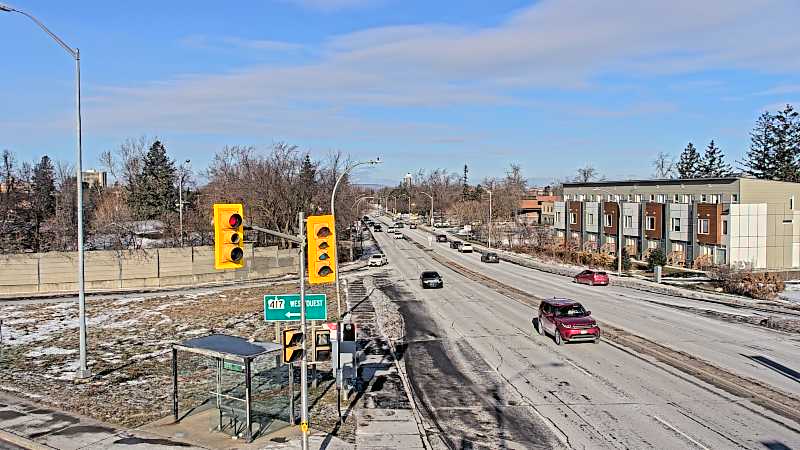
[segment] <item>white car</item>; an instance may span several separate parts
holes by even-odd
[[[397,231],[395,231],[393,236],[395,240],[396,239],[403,239],[404,237],[404,236],[401,232]]]
[[[469,243],[463,243],[459,248],[459,252],[464,253],[471,253],[473,252],[473,248],[471,244]]]
[[[369,258],[368,262],[368,266],[377,266],[379,267],[388,264],[388,261],[385,255],[381,254],[374,254]]]

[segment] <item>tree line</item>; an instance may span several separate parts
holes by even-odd
[[[741,173],[760,179],[796,182],[800,181],[800,120],[799,115],[792,105],[787,104],[783,109],[774,113],[766,111],[760,115],[750,133],[750,145],[744,159],[738,163]],[[736,175],[736,171],[726,161],[722,151],[712,139],[701,154],[691,141],[687,144],[676,162],[668,153],[659,153],[654,162],[654,178],[677,178],[681,179],[726,177]]]
[[[144,138],[126,139],[116,149],[102,152],[99,163],[115,182],[107,186],[84,183],[84,217],[85,245],[87,249],[130,249],[155,246],[208,245],[213,242],[212,205],[219,202],[244,203],[247,222],[293,234],[297,233],[297,212],[304,211],[307,215],[329,213],[330,193],[336,180],[350,161],[341,152],[331,152],[324,158],[316,160],[296,146],[280,142],[263,149],[250,146],[227,146],[215,153],[209,166],[196,172],[170,158],[165,144],[161,140]],[[0,172],[0,253],[73,251],[77,248],[76,177],[73,168],[67,163],[54,161],[46,155],[36,162],[19,162],[12,151],[4,150]],[[349,207],[362,190],[350,184],[346,176],[340,184],[337,198],[337,227],[347,237],[347,225],[355,219],[356,213]],[[272,238],[247,234],[258,245],[290,245]],[[180,236],[179,199],[183,200],[183,236]],[[198,178],[205,180],[201,186]]]

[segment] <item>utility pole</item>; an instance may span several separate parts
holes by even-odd
[[[181,166],[181,172],[179,178],[179,220],[180,246],[183,247],[184,245],[183,217],[183,209],[184,203],[182,195],[183,191],[183,183],[185,175],[186,170],[184,166],[189,164],[191,160],[187,159]]]

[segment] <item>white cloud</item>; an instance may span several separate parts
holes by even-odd
[[[372,28],[330,38],[302,63],[254,66],[217,74],[193,74],[131,87],[106,87],[95,90],[85,116],[99,130],[126,126],[167,127],[177,131],[204,132],[293,132],[327,137],[383,133],[408,139],[416,131],[434,139],[444,135],[461,134],[463,130],[430,130],[425,122],[398,124],[350,113],[354,108],[373,107],[437,108],[464,105],[532,105],[519,91],[542,89],[573,89],[596,85],[598,77],[610,75],[643,76],[726,69],[784,73],[800,70],[800,36],[793,22],[800,14],[800,4],[792,0],[676,0],[669,2],[632,2],[625,0],[545,0],[512,14],[503,24],[482,28],[432,24]],[[633,105],[597,105],[587,114],[604,117],[670,112],[674,105],[642,99]],[[293,44],[268,41],[249,41],[231,37],[219,39],[221,44],[253,49],[292,50]],[[305,0],[305,6],[348,7],[367,0]]]

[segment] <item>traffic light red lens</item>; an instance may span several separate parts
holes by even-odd
[[[317,237],[319,238],[323,238],[327,237],[331,235],[331,233],[330,229],[326,226],[320,228],[317,232]]]
[[[231,260],[232,261],[234,262],[238,262],[242,260],[243,256],[243,251],[241,248],[237,247],[233,249],[232,249],[230,254]]]
[[[229,218],[229,226],[233,228],[238,228],[242,223],[242,216],[237,213],[233,213]]]

